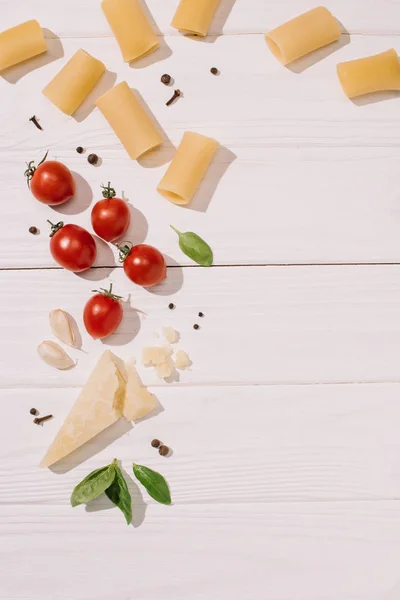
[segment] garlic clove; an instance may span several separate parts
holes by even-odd
[[[50,326],[54,335],[62,342],[70,346],[74,346],[75,340],[75,336],[71,324],[70,318],[68,314],[64,311],[60,309],[56,309],[51,311],[49,316],[50,322]]]
[[[39,356],[49,365],[58,369],[63,370],[68,369],[72,367],[76,364],[68,355],[57,343],[50,341],[44,341],[37,348]]]

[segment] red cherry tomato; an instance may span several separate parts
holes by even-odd
[[[149,245],[141,244],[133,247],[129,244],[120,247],[120,257],[124,264],[124,270],[128,278],[135,283],[144,287],[151,287],[157,285],[166,278],[166,263],[163,255],[155,248]]]
[[[45,204],[53,206],[63,204],[73,197],[76,189],[75,182],[71,172],[64,164],[56,161],[46,161],[47,153],[36,168],[32,160],[28,165],[28,169],[25,172],[31,192],[36,199]]]
[[[122,236],[127,230],[130,224],[130,213],[129,208],[124,200],[115,197],[116,193],[114,189],[110,187],[110,181],[107,187],[102,185],[104,199],[97,202],[92,209],[91,218],[93,228],[96,234],[108,242],[114,241]]]
[[[112,284],[110,284],[110,289],[106,290],[102,288],[86,303],[83,315],[84,324],[87,331],[94,339],[102,339],[114,333],[122,321],[123,315],[123,310],[120,301],[122,297],[112,294]]]
[[[95,241],[92,235],[86,230],[78,225],[70,224],[64,225],[62,221],[54,225],[49,221],[51,225],[51,233],[50,250],[53,257],[56,262],[66,269],[75,272],[81,272],[91,267],[95,261],[97,252]]]

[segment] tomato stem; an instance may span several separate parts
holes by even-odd
[[[111,187],[111,183],[109,182],[108,181],[108,186],[103,186],[105,185],[101,184],[102,192],[102,194],[104,198],[108,199],[112,198],[116,196],[116,192],[114,188]]]
[[[103,289],[105,288],[100,288],[100,290],[92,290],[93,293],[101,294],[102,295],[110,298],[116,301],[118,301],[122,300],[122,296],[119,296],[112,293],[112,289],[113,285],[111,282],[109,290]]]
[[[24,175],[27,179],[27,183],[29,189],[30,187],[30,182],[32,179],[37,168],[37,167],[34,166],[34,161],[30,161],[29,163],[25,163],[27,164],[27,168],[24,173]],[[45,155],[42,159],[38,164],[38,168],[46,159],[49,151],[47,151]]]
[[[50,237],[52,237],[64,226],[64,222],[58,222],[57,224],[53,224],[50,220],[47,220],[51,227],[51,230]]]
[[[117,247],[119,251],[119,262],[124,262],[129,255],[134,245],[130,242],[124,242],[120,245],[116,244]]]

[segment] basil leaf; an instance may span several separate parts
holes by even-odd
[[[95,470],[82,480],[74,489],[71,496],[71,502],[72,508],[81,504],[90,502],[102,494],[112,483],[115,477],[115,470],[114,463],[105,467]]]
[[[181,233],[176,228],[171,225],[171,228],[179,235],[179,245],[182,252],[195,262],[201,266],[210,267],[213,262],[213,252],[210,246],[200,237],[196,234],[192,232]]]
[[[105,490],[107,497],[121,510],[125,517],[128,525],[132,522],[132,507],[131,496],[125,479],[118,465],[114,465],[115,473],[115,478],[110,487]]]
[[[170,505],[171,503],[171,497],[168,485],[166,481],[162,475],[144,466],[137,465],[133,462],[133,471],[135,476],[146,489],[150,496],[158,502],[163,504]]]

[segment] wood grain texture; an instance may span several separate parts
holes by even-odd
[[[9,407],[8,418],[0,423],[0,506],[18,504],[24,510],[33,504],[44,507],[56,505],[67,509],[71,492],[75,485],[92,470],[108,464],[116,456],[132,478],[132,461],[143,464],[163,473],[169,481],[174,505],[191,505],[261,503],[327,501],[386,500],[400,497],[399,445],[398,424],[400,416],[399,383],[369,385],[204,387],[152,388],[163,409],[159,414],[136,424],[130,430],[123,420],[56,465],[53,472],[38,466],[78,394],[76,389],[55,389],[7,390],[2,392],[3,403]],[[172,448],[174,455],[166,460],[149,444],[155,436]],[[54,419],[39,427],[33,424],[29,411],[33,406],[43,414],[54,414]],[[99,509],[110,507],[105,496],[92,506]],[[101,513],[92,517],[101,528]],[[156,503],[144,493],[146,504]],[[10,430],[18,433],[10,437]]]
[[[124,64],[97,0],[0,0],[1,30],[33,17],[43,25],[50,52],[0,74],[0,177],[3,195],[0,246],[0,385],[2,400],[0,427],[0,600],[399,600],[400,489],[399,438],[400,267],[399,262],[399,121],[397,92],[348,101],[336,78],[336,63],[398,47],[400,0],[329,0],[327,6],[341,23],[341,40],[284,69],[268,50],[263,33],[315,5],[311,0],[288,0],[275,4],[259,0],[222,0],[206,40],[186,39],[169,25],[179,0],[147,0],[147,10],[162,44],[160,50],[131,65]],[[182,333],[178,346],[189,352],[194,366],[165,384],[152,371],[139,366],[140,374],[160,401],[160,413],[130,428],[123,420],[50,471],[37,466],[101,353],[109,347],[121,358],[139,357],[143,346],[161,342],[155,335],[169,323]],[[132,224],[127,239],[159,246],[170,264],[167,283],[150,292],[129,283],[111,248],[99,240],[97,268],[79,277],[56,268],[49,254],[45,219],[72,221],[90,228],[90,208],[107,180],[132,204]],[[73,486],[90,471],[116,456],[128,473],[133,460],[161,471],[170,482],[174,506],[161,507],[130,481],[134,507],[134,527],[126,527],[122,515],[102,497],[89,507],[70,508],[68,499]],[[96,97],[123,79],[138,91],[165,134],[165,145],[139,163],[130,160],[94,105]],[[213,136],[222,144],[189,210],[171,205],[154,191],[186,129]],[[73,118],[64,117],[40,92],[75,51],[82,47],[107,64],[108,73]],[[79,186],[76,200],[56,211],[33,201],[22,175],[27,160],[40,159],[46,150],[73,169]],[[47,314],[60,306],[75,317],[82,336],[81,350],[69,350],[78,365],[66,374],[51,369],[36,356],[36,344],[51,336]],[[88,339],[80,314],[93,289],[110,283],[125,297],[123,326],[106,344]],[[201,234],[213,246],[217,268],[187,268],[190,263],[180,251],[169,224]],[[161,458],[149,443],[156,435],[174,450],[171,459]],[[34,426],[29,408],[55,414],[43,427]],[[103,161],[96,169],[86,162],[88,152],[97,152]],[[184,96],[168,109],[165,104],[176,86]],[[159,81],[165,71],[174,77],[174,87],[166,88]],[[27,119],[36,113],[45,131],[39,133]],[[39,237],[27,233],[31,224],[41,228]],[[209,73],[212,65],[221,70],[218,78]],[[77,145],[85,146],[85,156],[74,152]]]
[[[180,347],[190,353],[194,368],[181,374],[180,381],[184,385],[358,382],[399,381],[398,357],[400,350],[400,266],[372,267],[353,267],[251,267],[170,269],[166,282],[152,292],[133,285],[121,270],[92,270],[88,277],[96,277],[97,281],[59,270],[35,271],[0,271],[0,324],[3,337],[7,342],[1,349],[3,387],[59,387],[82,386],[102,351],[109,346],[123,358],[140,358],[143,346],[161,342],[155,338],[165,324],[175,326],[181,333]],[[79,362],[72,371],[60,372],[43,363],[36,355],[36,345],[51,336],[48,320],[49,311],[57,307],[69,311],[77,321],[83,338],[83,351],[70,351]],[[91,340],[84,330],[81,319],[82,310],[94,287],[106,286],[113,281],[115,291],[126,298],[125,318],[118,332],[103,343]],[[163,385],[151,369],[140,368],[145,383]],[[177,305],[175,312],[167,309],[171,300]],[[192,327],[197,321],[202,327],[197,332]],[[202,310],[206,315],[202,320],[196,315]]]
[[[397,600],[400,589],[398,563],[400,527],[400,506],[397,501],[381,502],[344,502],[243,505],[152,506],[147,509],[143,525],[135,530],[124,523],[122,515],[115,510],[105,510],[96,514],[87,514],[82,506],[74,511],[68,507],[11,506],[2,508],[0,519],[3,543],[0,548],[0,561],[8,566],[2,577],[2,593],[7,600],[29,600],[34,596],[46,600],[107,600],[111,597],[120,600],[156,600],[161,597],[166,600],[202,600],[206,598],[252,599],[260,594],[267,600],[285,599],[310,600]],[[17,571],[19,575],[17,586],[15,576]]]
[[[90,228],[90,208],[100,196],[100,183],[111,180],[119,193],[123,192],[132,205],[132,226],[128,234],[134,243],[145,240],[156,245],[173,260],[185,265],[191,262],[180,253],[169,223],[205,236],[214,249],[216,264],[326,263],[359,262],[399,262],[398,171],[398,114],[396,96],[360,106],[349,101],[342,92],[335,73],[336,61],[375,52],[396,44],[396,38],[360,37],[298,75],[282,67],[268,50],[262,36],[224,36],[216,44],[196,44],[179,37],[172,38],[168,69],[186,94],[176,105],[166,108],[165,102],[172,92],[158,81],[166,66],[158,62],[134,71],[122,62],[111,40],[64,40],[65,57],[23,76],[15,85],[0,79],[0,108],[7,118],[1,126],[0,148],[3,186],[12,200],[3,206],[8,225],[0,239],[0,267],[53,266],[46,235],[33,239],[26,230],[33,223],[45,234],[47,218],[72,220]],[[99,111],[93,111],[93,94],[76,118],[65,117],[43,97],[40,90],[80,45],[105,62],[111,71],[97,93],[101,93],[117,76],[137,87],[170,141],[159,151],[151,154],[140,164],[129,159]],[[155,190],[185,130],[193,130],[217,138],[224,147],[219,151],[188,210],[168,203]],[[55,211],[33,200],[23,176],[26,160],[40,159],[48,148],[52,157],[66,162],[76,175],[78,186],[77,199]],[[100,242],[98,265],[109,265],[112,258],[108,247]],[[93,151],[100,155],[103,163],[95,169],[85,159]],[[38,115],[45,131],[39,132],[28,120],[32,113]],[[211,64],[218,64],[222,76],[214,77],[208,72]],[[75,154],[77,144],[86,147],[86,155]]]
[[[2,28],[12,27],[23,19],[37,18],[43,26],[64,37],[110,36],[110,30],[102,13],[99,0],[57,0],[57,2],[38,2],[34,6],[30,0],[19,0],[17,14],[12,0],[0,0],[0,11],[2,15]],[[316,2],[312,0],[287,0],[283,3],[274,4],[255,0],[220,0],[219,6],[212,23],[210,33],[227,35],[246,33],[262,33],[316,6]],[[397,20],[398,16],[398,0],[381,0],[378,9],[374,0],[329,0],[325,4],[343,25],[343,29],[355,33],[369,34],[373,33],[398,34]],[[180,0],[147,0],[145,6],[152,22],[160,33],[178,35],[180,34],[169,25]]]

